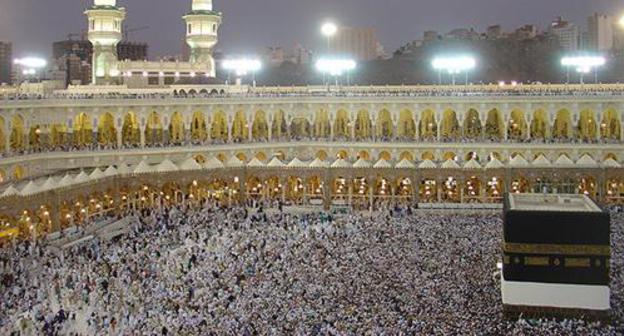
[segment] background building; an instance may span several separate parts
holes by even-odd
[[[148,45],[145,43],[141,43],[126,41],[121,41],[117,46],[118,58],[121,60],[144,61],[148,60]]]
[[[568,52],[575,51],[579,50],[580,34],[579,27],[572,23],[564,20],[562,17],[558,17],[555,21],[552,22],[549,31],[552,35],[556,36],[562,49]]]
[[[358,61],[366,61],[375,59],[379,57],[380,44],[377,38],[375,29],[366,27],[339,27],[338,32],[330,39],[330,52],[334,54],[338,54],[351,57]]]
[[[0,84],[6,83],[7,84],[12,84],[12,43],[8,42],[0,42]]]
[[[587,39],[588,44],[587,46],[589,50],[598,51],[610,51],[614,45],[614,23],[612,17],[604,14],[594,13],[592,16],[588,17],[587,24],[588,22],[588,34]]]

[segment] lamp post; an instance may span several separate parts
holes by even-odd
[[[321,29],[321,33],[326,37],[327,45],[327,53],[330,54],[331,52],[331,47],[330,43],[331,39],[337,32],[338,28],[335,24],[331,22],[327,22],[322,25]]]

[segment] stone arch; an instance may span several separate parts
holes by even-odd
[[[10,140],[10,146],[12,150],[17,151],[25,149],[25,141],[24,136],[25,138],[24,120],[19,114],[15,114],[12,119],[11,131]]]
[[[474,109],[470,109],[466,114],[463,124],[463,137],[470,139],[477,139],[481,137],[482,133],[482,125],[478,111]]]
[[[244,163],[247,163],[247,157],[245,153],[241,152],[240,152],[235,155],[236,157],[237,158]]]
[[[447,160],[458,161],[459,159],[459,158],[456,153],[452,152],[447,152],[443,154],[442,161],[449,161]]]
[[[168,132],[169,132],[169,142],[175,144],[180,144],[184,143],[186,137],[185,134],[185,127],[183,118],[181,113],[176,111],[172,115],[170,120]]]
[[[600,127],[600,131],[602,139],[616,140],[620,140],[621,136],[621,125],[619,116],[616,110],[611,107],[604,112]]]
[[[205,155],[201,154],[197,154],[193,156],[193,159],[199,164],[203,166],[207,161],[207,159]]]
[[[323,161],[327,160],[328,156],[327,152],[323,150],[319,150],[316,154],[316,158],[321,159],[319,160]]]
[[[505,130],[503,118],[499,110],[497,109],[493,109],[488,112],[486,120],[484,137],[490,140],[499,141],[503,139]]]
[[[12,174],[14,179],[16,180],[20,180],[26,177],[26,174],[24,166],[18,165],[13,168],[13,172]]]
[[[394,135],[394,127],[391,114],[387,109],[382,109],[379,113],[377,117],[376,124],[376,136],[380,139],[384,139],[391,140]]]
[[[402,160],[414,161],[414,156],[411,152],[405,151],[401,153],[399,159]]]
[[[117,143],[116,136],[115,120],[112,114],[107,112],[100,116],[98,123],[98,143],[105,145],[112,146]]]
[[[428,109],[421,113],[421,117],[419,123],[419,132],[421,140],[433,140],[437,139],[438,133],[438,125],[436,120],[434,110]]]
[[[68,144],[68,137],[67,126],[64,124],[54,124],[50,126],[50,142],[53,147],[63,146],[64,145]]]
[[[291,139],[295,140],[299,140],[309,138],[311,134],[311,126],[309,121],[305,118],[301,117],[296,117],[291,122],[290,129],[290,133]]]
[[[206,120],[203,113],[199,111],[195,111],[192,117],[191,130],[191,137],[192,141],[197,142],[202,142],[206,141],[208,137]]]
[[[267,162],[268,157],[265,152],[261,151],[260,151],[256,153],[254,157],[259,160],[263,162]]]
[[[604,156],[604,160],[612,159],[613,160],[617,162],[618,160],[617,156],[613,153],[608,153]]]
[[[359,159],[368,160],[366,161],[370,160],[370,154],[367,150],[363,150],[359,152],[357,158]]]
[[[155,145],[163,143],[163,126],[161,118],[159,114],[155,110],[149,114],[146,122],[145,133],[145,143],[149,145]]]
[[[416,135],[416,125],[414,120],[412,111],[408,110],[402,110],[399,114],[399,118],[397,126],[397,135],[400,140],[407,141],[414,140]]]
[[[594,112],[587,109],[580,112],[579,118],[577,126],[577,130],[578,138],[586,141],[595,140],[597,137],[597,123],[595,119]]]
[[[36,149],[40,149],[44,143],[42,127],[38,124],[31,126],[29,134],[29,143],[30,147]]]
[[[272,138],[275,140],[285,139],[288,135],[288,125],[286,121],[284,111],[278,110],[273,114],[272,131]]]
[[[240,110],[235,113],[235,115],[232,124],[232,129],[231,131],[233,141],[239,142],[247,140],[249,135],[248,122],[246,117],[244,111]]]
[[[211,138],[214,140],[218,140],[224,142],[228,141],[228,135],[229,133],[227,119],[225,113],[222,111],[218,111],[214,113],[212,118],[211,131]]]
[[[259,110],[255,113],[252,125],[252,136],[253,140],[258,141],[263,141],[268,140],[268,125],[266,116],[264,110]]]
[[[93,132],[91,120],[89,116],[85,113],[80,113],[75,117],[74,122],[73,136],[74,138],[74,144],[78,146],[84,146],[92,144],[93,140]]]
[[[572,136],[571,132],[572,126],[571,116],[570,112],[566,109],[562,109],[556,112],[551,134],[553,138],[558,139],[570,139]]]
[[[466,162],[471,160],[473,159],[477,161],[480,161],[480,159],[479,155],[475,152],[471,151],[466,154],[464,159]]]
[[[530,126],[531,134],[531,139],[537,139],[546,140],[550,135],[549,124],[549,120],[547,112],[543,109],[539,109],[534,112],[534,116]]]
[[[421,160],[428,160],[435,161],[435,156],[432,152],[428,151],[424,151],[421,156]]]
[[[329,114],[326,109],[321,109],[317,111],[314,123],[314,136],[318,139],[326,139],[330,137],[331,133],[331,128]]]
[[[124,117],[122,129],[122,141],[124,145],[128,146],[140,145],[140,128],[138,120],[136,114],[132,112],[128,112]]]
[[[354,136],[356,140],[369,139],[371,138],[372,124],[368,110],[363,109],[358,111],[355,122]]]
[[[342,109],[337,111],[334,124],[334,138],[337,139],[347,140],[352,137],[351,130],[351,122],[349,118],[348,112]]]
[[[349,158],[349,156],[346,150],[339,150],[338,152],[337,150],[336,157],[338,159],[345,159],[345,160]]]
[[[460,136],[460,126],[458,121],[456,112],[452,109],[448,109],[444,111],[442,120],[441,125],[441,136],[443,140],[450,141],[458,141]]]
[[[378,159],[380,160],[382,159],[387,161],[391,161],[392,159],[392,155],[387,151],[381,151],[378,155]]]
[[[508,138],[512,140],[518,141],[526,139],[527,132],[527,124],[525,116],[523,111],[514,108],[511,112],[507,133],[508,131]]]

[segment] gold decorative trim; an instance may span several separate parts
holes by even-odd
[[[503,243],[503,251],[506,253],[531,254],[554,255],[580,255],[603,256],[611,256],[611,250],[610,246],[602,245],[573,245],[551,244],[535,244],[513,243]]]
[[[587,268],[591,266],[591,262],[590,258],[565,258],[565,266],[568,267],[580,267]]]
[[[549,264],[549,258],[547,257],[525,257],[524,260],[524,264],[530,266],[548,266]]]

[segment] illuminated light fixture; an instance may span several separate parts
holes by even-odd
[[[190,74],[190,78],[191,76],[192,78],[196,76],[196,73],[195,72],[191,72]]]
[[[225,60],[222,65],[225,70],[231,71],[235,72],[237,76],[243,76],[249,73],[254,73],[260,70],[262,66],[261,62],[258,60],[249,59],[243,58],[244,59],[239,59]]]
[[[329,37],[334,36],[337,32],[338,28],[336,25],[336,24],[329,22],[325,23],[324,23],[321,28],[321,32],[324,36]]]
[[[602,66],[606,64],[606,59],[601,56],[574,56],[572,57],[564,57],[561,59],[561,63],[563,66],[570,67],[570,66],[580,68],[593,68]]]
[[[115,69],[111,69],[113,70],[109,70],[111,71],[109,72],[111,77],[116,77],[120,75],[121,74],[119,70]]]
[[[180,73],[179,72],[175,72],[174,76],[176,77],[180,77]]]
[[[164,77],[164,72],[160,71],[162,72],[159,72],[159,77]]]
[[[596,70],[606,64],[606,58],[602,56],[570,56],[568,57],[563,57],[561,60],[561,64],[568,69],[568,77],[567,81],[569,82],[569,69],[574,68],[580,75],[580,82],[583,83],[583,77],[584,75]],[[597,81],[597,72],[596,74],[596,83]]]
[[[144,76],[142,77],[148,77],[148,75],[149,75],[147,71],[144,71],[142,75]]]
[[[15,59],[13,64],[20,65],[21,65],[28,68],[38,69],[47,66],[47,62],[46,60],[42,58],[32,57],[27,57],[25,58]]]
[[[316,69],[320,72],[334,76],[339,76],[346,72],[352,71],[357,67],[357,63],[351,59],[321,59],[316,62]]]
[[[468,56],[456,56],[454,57],[437,57],[432,61],[432,65],[435,70],[448,72],[450,74],[457,74],[469,71],[476,67],[476,61],[474,57]]]

